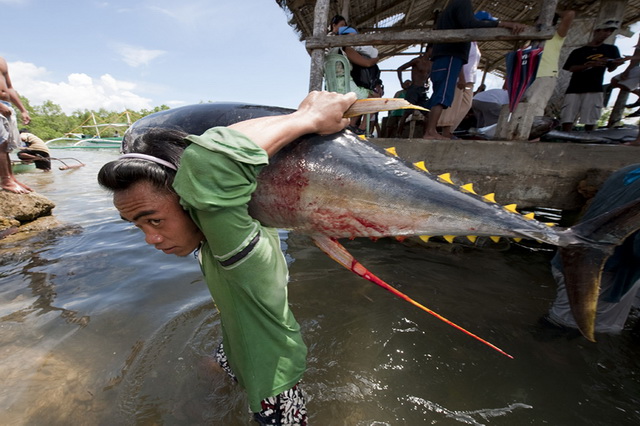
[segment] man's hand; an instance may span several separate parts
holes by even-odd
[[[309,133],[328,134],[337,132],[345,128],[349,123],[348,119],[342,118],[345,112],[357,99],[356,95],[352,92],[345,94],[323,91],[312,91],[301,103],[296,113],[311,126]]]
[[[26,110],[22,112],[21,113],[22,121],[24,125],[28,125],[30,123],[31,119],[29,114]]]
[[[522,33],[526,28],[527,30],[527,25],[519,23],[506,21],[500,21],[498,25],[498,26],[510,29],[512,34],[518,34]]]
[[[8,118],[9,117],[10,117],[13,112],[13,110],[7,106],[2,103],[0,103],[0,114],[1,114]]]

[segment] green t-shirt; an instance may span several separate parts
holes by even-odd
[[[185,150],[173,185],[180,198],[181,205],[187,210],[206,238],[200,253],[201,267],[210,291],[220,313],[225,352],[232,370],[248,394],[251,410],[256,412],[261,410],[260,401],[291,388],[301,379],[306,366],[307,349],[301,337],[300,327],[289,308],[287,296],[288,269],[281,249],[277,230],[263,226],[249,215],[247,205],[257,185],[256,178],[261,168],[268,163],[267,153],[244,135],[230,128],[211,128],[201,136],[189,135],[186,140],[192,142]],[[252,241],[258,233],[260,241],[240,260],[234,261]]]

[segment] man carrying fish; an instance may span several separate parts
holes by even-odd
[[[269,158],[290,142],[308,133],[330,134],[340,131],[350,123],[342,115],[357,98],[353,93],[312,92],[302,102],[296,112],[284,115],[262,117],[239,122],[226,127],[215,127],[198,136],[172,130],[149,131],[134,140],[134,151],[104,165],[98,176],[100,184],[113,192],[114,203],[122,218],[142,230],[147,243],[168,254],[185,256],[195,251],[207,284],[221,316],[223,341],[216,354],[217,361],[247,392],[251,411],[259,424],[280,425],[307,425],[304,395],[298,384],[305,370],[307,350],[298,324],[288,306],[287,287],[288,271],[276,229],[264,227],[249,215],[247,205],[256,187],[256,177]]]

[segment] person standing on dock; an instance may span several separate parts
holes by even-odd
[[[617,47],[611,44],[604,43],[620,26],[620,21],[613,19],[609,19],[596,26],[592,39],[588,44],[572,51],[564,64],[563,69],[573,73],[566,91],[560,117],[563,131],[568,132],[572,130],[575,122],[579,118],[580,122],[585,125],[585,131],[591,131],[595,129],[597,122],[600,118],[604,100],[603,82],[605,71],[611,72],[624,62]]]
[[[556,25],[558,20],[560,20],[553,37],[544,43],[544,49],[541,55],[535,79],[527,89],[516,109],[514,115],[518,116],[522,115],[520,104],[525,103],[533,105],[533,111],[529,113],[535,116],[544,116],[545,109],[554,92],[556,84],[559,67],[559,60],[562,47],[575,16],[575,11],[571,10],[565,10],[559,12],[555,15],[553,24]]]
[[[13,88],[9,74],[7,61],[2,57],[0,57],[0,183],[2,189],[18,194],[32,192],[31,188],[17,180],[13,174],[9,154],[14,149],[18,147],[19,141],[19,133],[17,125],[16,115],[11,104],[15,105],[20,110],[23,123],[27,125],[31,120],[27,111],[21,102],[18,92]]]
[[[463,65],[468,61],[470,42],[458,42],[454,43],[435,43],[431,57],[433,63],[431,73],[431,79],[433,86],[433,93],[428,103],[430,111],[424,136],[425,139],[449,139],[437,133],[437,125],[443,110],[451,106],[454,96],[457,80]],[[457,29],[502,27],[511,29],[512,33],[519,34],[527,27],[523,24],[496,20],[480,20],[475,17],[471,0],[450,0],[437,19],[436,29]]]
[[[323,91],[310,93],[295,112],[287,115],[262,117],[208,130],[201,135],[189,135],[173,130],[150,130],[133,141],[134,150],[103,166],[98,175],[100,185],[113,192],[113,201],[122,218],[143,230],[146,242],[167,254],[186,256],[195,251],[221,319],[222,341],[215,355],[218,364],[246,390],[255,421],[262,425],[307,425],[305,398],[299,384],[306,367],[307,348],[302,338],[300,328],[288,305],[288,266],[281,249],[277,230],[263,226],[249,215],[247,206],[256,187],[258,173],[281,148],[303,135],[311,133],[330,134],[343,130],[350,121],[342,116],[356,99],[355,93],[341,94]]]
[[[430,57],[432,50],[432,45],[428,45],[425,51],[419,56],[398,67],[397,72],[398,78],[402,86],[403,83],[403,71],[411,69],[411,78],[409,86],[406,89],[405,100],[414,105],[427,108],[428,99],[427,92],[429,85],[428,81],[431,73],[432,64]],[[405,110],[399,124],[398,132],[401,136],[403,134],[405,121],[409,115],[414,113],[410,110]],[[424,119],[426,125],[428,112]]]

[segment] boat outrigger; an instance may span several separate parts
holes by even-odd
[[[67,149],[71,148],[92,149],[102,149],[107,148],[116,149],[120,148],[122,141],[122,135],[132,124],[129,112],[125,111],[120,117],[126,118],[126,122],[116,123],[109,123],[99,124],[96,119],[95,115],[92,111],[90,118],[76,129],[94,129],[94,135],[88,135],[83,132],[78,132],[72,131],[66,134],[62,137],[52,139],[45,142],[50,149]],[[107,129],[115,129],[115,136],[101,136],[101,129],[103,132]],[[87,124],[88,121],[92,121],[92,124]]]

